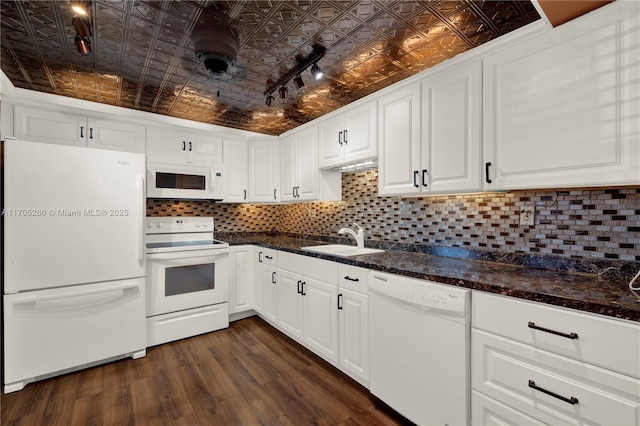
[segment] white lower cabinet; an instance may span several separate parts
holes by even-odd
[[[255,274],[256,274],[255,284],[256,284],[254,296],[254,309],[265,318],[273,322],[277,322],[277,259],[278,251],[271,249],[258,247],[256,250],[255,258],[257,259]]]
[[[337,290],[338,263],[285,252],[279,252],[278,267],[277,304],[278,308],[277,323],[280,329],[293,338],[300,341],[318,355],[337,364],[339,351],[337,301]]]
[[[640,348],[640,325],[626,321],[618,320],[480,292],[473,292],[472,350],[473,424],[516,424],[541,422],[547,424],[593,424],[638,425],[640,413],[640,375],[638,371],[638,352]]]
[[[350,376],[362,384],[368,387],[369,379],[369,314],[368,285],[368,270],[348,265],[340,264],[339,269],[338,312],[340,347],[339,355],[341,368]]]
[[[253,260],[253,246],[244,245],[242,246],[234,246],[230,247],[229,288],[229,314],[235,314],[248,311],[252,309],[253,302],[252,298],[254,293],[253,288],[254,277],[253,270],[254,263]]]

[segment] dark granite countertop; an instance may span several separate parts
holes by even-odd
[[[329,242],[313,239],[301,238],[285,235],[244,234],[226,234],[215,236],[232,245],[251,244],[380,271],[408,276],[478,290],[570,308],[593,313],[640,322],[640,304],[628,288],[628,280],[620,277],[601,276],[596,274],[546,270],[498,262],[453,258],[421,253],[396,250],[388,250],[382,253],[343,258],[334,256],[303,251],[301,247],[326,244]]]

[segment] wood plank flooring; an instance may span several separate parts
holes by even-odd
[[[367,390],[303,347],[280,333],[256,316],[232,323],[228,329],[158,346],[147,350],[147,357],[137,360],[127,359],[28,385],[22,391],[1,396],[1,425],[172,425],[397,425],[410,423],[375,400]]]

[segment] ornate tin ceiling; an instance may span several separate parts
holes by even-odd
[[[463,52],[539,19],[539,15],[529,1],[428,0],[340,1],[192,1],[94,0],[90,6],[93,34],[91,38],[92,54],[84,55],[77,52],[74,43],[75,32],[72,22],[71,1],[15,1],[1,0],[1,68],[15,86],[45,92],[268,134],[279,134],[320,116]],[[218,82],[207,75],[205,68],[196,59],[190,33],[207,7],[227,15],[239,37],[240,47],[236,65],[227,75]],[[314,81],[308,70],[302,75],[307,89],[303,95],[296,94],[290,82],[288,101],[276,100],[271,107],[266,107],[263,91],[296,64],[296,56],[309,54],[315,42],[328,49],[326,55],[319,63],[325,73],[322,80]]]

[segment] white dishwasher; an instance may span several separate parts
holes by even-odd
[[[405,417],[418,425],[469,425],[470,418],[470,290],[401,276],[371,271],[369,282],[370,348],[370,392]]]

